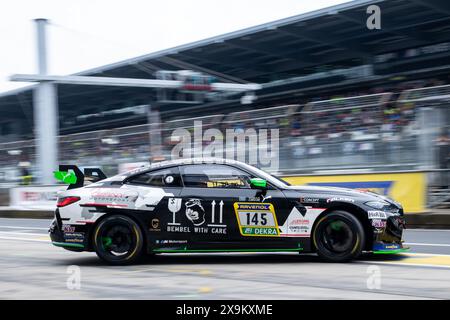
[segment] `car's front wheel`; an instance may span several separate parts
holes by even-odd
[[[313,242],[319,256],[325,260],[331,262],[345,262],[357,258],[361,253],[364,247],[365,238],[364,229],[360,221],[353,215],[345,211],[333,211],[320,219],[315,228],[313,235]]]
[[[124,215],[112,215],[102,220],[96,227],[94,231],[94,248],[99,258],[100,258],[110,264],[117,265],[131,264],[137,261],[142,255],[144,248],[144,240],[142,232],[139,226],[135,221]]]

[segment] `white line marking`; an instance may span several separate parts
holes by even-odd
[[[402,253],[402,255],[413,256],[443,256],[450,257],[450,254],[441,254],[425,253],[412,253],[408,252],[406,253]]]
[[[450,247],[450,244],[442,244],[426,243],[403,243],[406,245],[423,246],[428,246],[445,247]]]
[[[27,227],[11,226],[1,226],[0,224],[0,228],[5,228],[16,229],[33,230],[47,230],[50,228],[48,227],[45,228],[41,227]]]
[[[47,233],[32,233],[18,232],[0,231],[0,235],[22,235],[39,236],[45,236],[49,234]]]
[[[434,231],[441,232],[450,232],[450,230],[448,229],[406,229],[403,231],[410,232],[436,232]]]
[[[49,243],[51,241],[49,240],[37,239],[27,238],[11,237],[6,237],[0,236],[0,239],[5,240],[11,240],[28,241],[41,242],[45,242]]]
[[[425,267],[440,268],[449,269],[450,267],[450,266],[443,265],[423,264],[406,263],[398,262],[392,262],[372,261],[360,261],[361,263],[368,264],[383,264],[393,266],[408,266],[421,267]]]

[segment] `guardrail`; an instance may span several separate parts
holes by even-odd
[[[295,174],[285,173],[279,175],[294,185],[308,185],[331,186],[365,189],[390,197],[403,204],[406,213],[416,213],[427,212],[431,208],[450,208],[450,185],[441,186],[429,175],[446,173],[450,178],[450,169],[444,170],[390,170],[375,172],[335,172],[331,171],[306,174]],[[0,189],[0,206],[6,206],[13,210],[33,210],[50,211],[54,209],[56,202],[56,195],[59,190],[65,190],[67,185],[55,185],[46,186],[31,185],[5,189]]]
[[[426,101],[445,99],[450,99],[450,85],[443,85],[441,86],[436,86],[432,87],[411,89],[403,91],[397,101],[399,103]]]

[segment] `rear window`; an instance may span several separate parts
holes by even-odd
[[[178,167],[169,168],[147,172],[138,175],[131,178],[127,182],[131,184],[135,184],[151,186],[160,187],[182,187],[181,179]]]

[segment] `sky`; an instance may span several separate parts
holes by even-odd
[[[46,18],[50,20],[48,31],[48,55],[49,73],[56,75],[69,74],[168,48],[295,15],[327,7],[349,1],[334,0],[168,0],[10,0],[2,0],[0,12],[0,93],[22,86],[27,84],[7,81],[9,76],[16,73],[37,73],[36,55],[35,24],[33,19]]]

